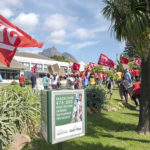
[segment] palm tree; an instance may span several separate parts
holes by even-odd
[[[115,35],[116,39],[120,41],[123,40],[128,40],[132,42],[136,47],[136,51],[138,54],[142,59],[142,88],[140,102],[140,114],[139,118],[138,131],[145,134],[150,132],[150,35],[150,20],[149,18],[150,14],[149,7],[150,9],[150,4],[148,0],[103,0],[106,5],[103,9],[103,14],[107,19],[111,21],[111,30],[114,35]]]

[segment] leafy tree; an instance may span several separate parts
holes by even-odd
[[[71,60],[67,60],[64,56],[59,56],[55,55],[49,58],[59,61],[66,62],[71,62]]]
[[[131,42],[127,41],[126,44],[125,48],[123,52],[123,55],[126,55],[131,58],[132,56],[132,58],[137,56],[136,50],[134,44]]]
[[[145,134],[150,132],[150,79],[150,68],[149,70],[150,64],[150,4],[149,0],[104,0],[104,1],[106,5],[104,9],[103,10],[103,14],[107,19],[111,20],[111,26],[112,32],[119,41],[124,40],[128,40],[132,42],[136,47],[135,49],[137,54],[142,58],[142,84],[140,102],[140,114],[139,118],[138,131]]]
[[[100,66],[93,67],[92,70],[94,73],[99,73],[104,71],[103,68],[103,66],[99,65]]]

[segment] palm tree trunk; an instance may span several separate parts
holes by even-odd
[[[144,60],[143,58],[142,63],[142,81],[141,89],[140,106],[140,112],[138,128],[138,132],[141,134],[146,134],[150,133],[150,52],[147,60]]]

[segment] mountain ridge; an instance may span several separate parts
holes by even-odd
[[[55,55],[58,56],[64,56],[67,60],[76,61],[77,61],[76,58],[69,53],[68,52],[64,52],[62,53],[58,51],[55,47],[51,47],[51,48],[44,49],[41,53],[40,51],[39,54],[44,56],[47,57],[51,57]]]

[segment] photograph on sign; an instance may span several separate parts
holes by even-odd
[[[52,142],[53,144],[56,143],[70,139],[81,136],[85,135],[85,118],[84,91],[82,90],[77,90],[69,91],[66,90],[62,91],[56,91],[52,92],[52,117],[53,115],[52,121],[52,125],[54,130],[52,132]]]

